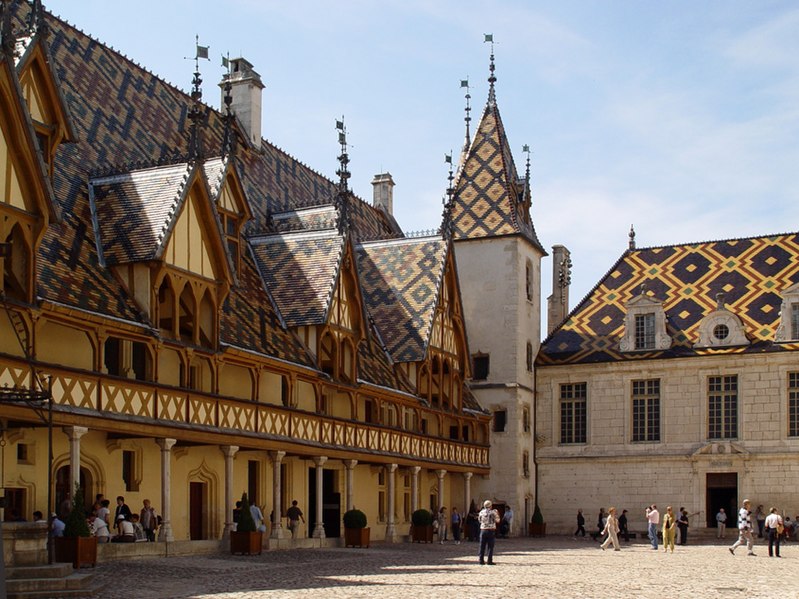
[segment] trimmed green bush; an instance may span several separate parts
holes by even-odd
[[[352,509],[344,513],[343,518],[343,522],[346,529],[362,529],[367,527],[367,518],[364,512],[357,509]]]
[[[72,503],[72,508],[65,521],[64,537],[87,537],[91,536],[90,530],[86,518],[86,514],[84,504],[83,491],[79,485],[76,485],[74,492]]]
[[[433,514],[429,511],[423,508],[417,510],[413,512],[412,517],[412,524],[415,526],[428,526],[432,525],[433,519]]]
[[[241,505],[238,524],[236,530],[238,532],[256,532],[256,524],[252,516],[250,509],[250,505],[246,491],[244,492],[241,499]]]
[[[536,504],[532,518],[531,522],[535,524],[544,524],[544,518],[541,511],[539,506]]]

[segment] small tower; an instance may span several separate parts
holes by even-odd
[[[388,214],[393,216],[393,188],[395,185],[391,174],[387,172],[386,173],[376,174],[372,182],[373,188],[373,206]]]
[[[262,135],[261,131],[262,125],[262,89],[265,87],[259,74],[253,69],[253,65],[244,58],[239,57],[229,60],[229,73],[225,74],[221,83],[223,102],[226,92],[224,86],[229,81],[231,85],[230,94],[232,98],[231,111],[235,114],[245,131],[253,147],[260,150]]]
[[[553,249],[552,293],[548,299],[547,328],[547,334],[551,333],[565,318],[569,310],[569,290],[571,279],[571,272],[572,264],[569,251],[564,245],[554,245]]]

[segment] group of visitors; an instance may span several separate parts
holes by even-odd
[[[759,538],[767,537],[768,541],[768,547],[769,557],[780,557],[780,544],[782,540],[787,540],[790,535],[784,519],[778,512],[777,507],[771,507],[768,515],[765,515],[762,506],[758,506],[755,516],[755,521],[758,526]],[[738,538],[734,544],[728,548],[731,554],[735,555],[735,550],[740,546],[746,544],[748,556],[754,556],[754,531],[752,521],[751,502],[745,498],[738,513]],[[763,524],[761,529],[760,518],[763,514]],[[720,521],[717,514],[717,523]]]
[[[99,543],[113,542],[117,543],[128,542],[154,542],[161,523],[161,517],[158,516],[149,499],[144,499],[142,508],[139,513],[133,513],[122,495],[117,497],[113,518],[111,515],[110,500],[106,499],[103,494],[97,494],[93,505],[86,515],[86,520],[91,534],[97,538]],[[64,535],[66,518],[71,510],[72,502],[67,497],[61,504],[59,511],[51,514],[49,526],[50,535],[54,537],[60,537]],[[33,516],[36,521],[44,521],[40,511],[36,511]]]
[[[297,538],[300,525],[300,522],[305,523],[304,515],[298,504],[298,500],[293,500],[290,508],[286,511],[287,527],[291,534],[292,540]],[[249,506],[250,513],[256,526],[256,530],[262,532],[267,532],[267,524],[264,518],[263,511],[257,504],[254,503]],[[233,529],[235,530],[239,522],[242,505],[242,501],[236,501],[232,515]],[[270,515],[270,521],[275,516],[273,511]]]
[[[682,506],[675,512],[672,506],[667,506],[661,522],[661,515],[654,503],[645,508],[644,514],[647,522],[647,534],[653,550],[657,550],[659,540],[658,531],[663,539],[664,551],[673,553],[679,530],[679,545],[686,545],[688,538],[688,529],[690,527],[689,512]],[[590,535],[600,542],[602,551],[612,544],[615,551],[620,551],[619,537],[623,535],[624,541],[629,541],[630,535],[628,524],[628,510],[624,509],[619,515],[616,507],[610,507],[607,513],[601,507],[597,520],[597,532]],[[585,520],[582,509],[578,509],[577,516],[577,527],[572,538],[586,537]]]
[[[447,508],[442,506],[436,513],[433,524],[436,533],[441,544],[449,540],[449,532],[453,533],[452,538],[455,544],[460,544],[464,532],[468,541],[480,541],[482,530],[477,509],[474,500],[472,500],[465,521],[457,507],[453,507],[451,515],[447,516]],[[512,530],[513,512],[510,506],[506,505],[499,522],[499,527],[495,529],[495,536],[501,538],[507,538]]]

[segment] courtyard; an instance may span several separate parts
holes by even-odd
[[[724,544],[707,541],[696,545],[678,546],[673,554],[653,551],[645,542],[622,543],[622,552],[601,551],[597,542],[562,537],[498,539],[493,567],[477,565],[477,543],[445,544],[377,544],[367,549],[350,548],[274,551],[251,557],[220,555],[109,562],[98,565],[95,575],[104,586],[100,596],[110,599],[209,598],[219,599],[280,597],[379,598],[463,597],[488,598],[528,597],[545,598],[722,598],[799,597],[799,579],[796,575],[799,556],[799,543],[783,545],[781,559],[771,559],[761,539],[755,548],[756,557],[748,557],[743,547],[733,557],[726,548],[734,541],[729,534]]]

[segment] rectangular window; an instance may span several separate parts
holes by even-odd
[[[792,437],[799,437],[799,372],[790,372],[788,375],[788,435]]]
[[[655,313],[635,315],[635,350],[646,349],[655,349]]]
[[[488,378],[489,370],[489,356],[485,355],[473,356],[473,380],[485,380]]]
[[[28,445],[23,443],[17,443],[17,462],[20,464],[25,464],[29,463],[29,456]]]
[[[494,412],[493,425],[493,432],[505,432],[506,428],[507,416],[507,412],[504,410],[497,410]]]
[[[573,384],[564,384],[560,386],[561,437],[560,444],[586,443],[587,437],[587,383],[577,383]]]
[[[737,438],[738,418],[738,403],[737,374],[728,376],[712,376],[708,378],[708,439],[732,439]]]
[[[530,413],[530,409],[526,405],[523,409],[522,416],[523,432],[527,433],[531,431]]]
[[[660,442],[660,379],[651,380],[640,380],[632,381],[632,441],[637,442]]]
[[[791,304],[791,339],[799,339],[799,302]]]

